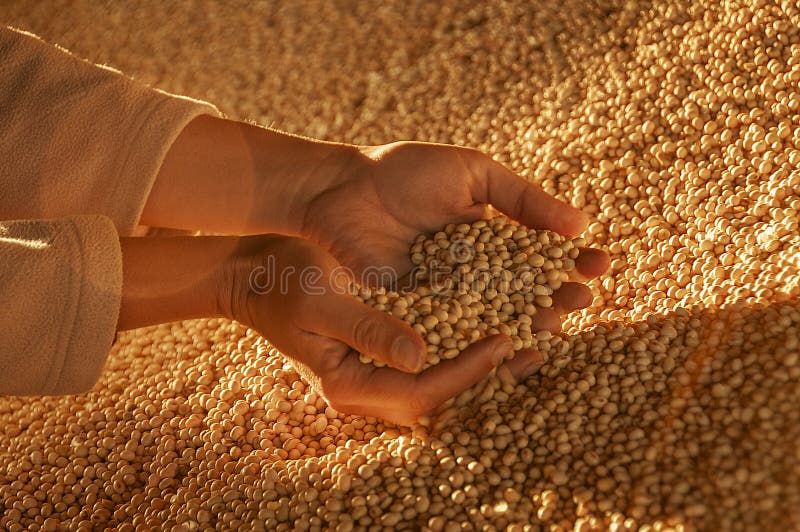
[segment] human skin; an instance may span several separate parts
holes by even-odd
[[[240,235],[273,233],[306,238],[320,245],[358,275],[370,267],[387,266],[402,274],[411,269],[408,248],[416,234],[435,231],[449,223],[471,222],[489,215],[489,205],[530,228],[551,230],[568,235],[580,234],[587,226],[587,215],[549,195],[479,151],[456,146],[415,142],[401,142],[378,146],[356,146],[309,139],[245,123],[204,115],[190,122],[169,150],[143,211],[141,222],[150,226]],[[608,256],[598,249],[584,248],[577,281],[598,276],[608,267]]]
[[[331,403],[348,412],[377,416],[408,424],[488,374],[510,350],[510,339],[499,336],[477,342],[456,359],[419,374],[425,355],[423,340],[405,323],[343,295],[311,296],[296,286],[286,294],[256,294],[249,283],[249,274],[269,256],[284,268],[318,268],[327,273],[342,264],[360,281],[371,267],[389,267],[399,278],[412,269],[407,250],[415,235],[436,230],[449,223],[474,221],[497,210],[528,226],[574,236],[587,226],[586,215],[547,194],[482,153],[472,149],[428,143],[404,142],[378,146],[355,146],[308,139],[244,123],[203,115],[190,123],[170,148],[141,217],[144,225],[239,235],[277,233],[295,238],[262,235],[250,237],[192,237],[168,239],[122,239],[124,282],[120,329],[190,318],[225,316],[251,326],[304,368],[305,374]],[[588,306],[593,298],[581,281],[598,276],[608,267],[608,256],[598,249],[582,248],[572,278],[553,296],[554,308],[537,310],[534,328],[560,331],[561,314]],[[542,359],[533,349],[517,352],[507,368],[520,380],[538,369]],[[390,366],[379,369],[359,363],[358,351]],[[147,257],[160,256],[157,266]],[[329,292],[342,287],[322,286]]]
[[[403,424],[411,424],[443,402],[480,381],[514,351],[509,337],[498,335],[481,340],[464,351],[459,357],[421,372],[426,350],[422,338],[405,322],[359,302],[347,292],[347,280],[333,274],[339,264],[333,256],[308,240],[275,235],[261,235],[242,237],[221,236],[121,238],[124,285],[118,328],[124,330],[165,322],[206,317],[223,317],[236,320],[263,334],[282,353],[296,361],[300,371],[337,411],[374,416]],[[523,350],[506,365],[511,374],[520,380],[539,369],[543,359],[535,350]],[[271,267],[273,276],[287,271],[286,283],[259,290],[253,273],[260,273]],[[358,352],[364,352],[389,366],[380,368],[359,361]],[[536,314],[532,326],[538,329],[558,327]],[[571,295],[553,295],[556,301],[568,308]],[[313,270],[315,274],[307,278],[301,273]]]

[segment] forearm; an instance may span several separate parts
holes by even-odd
[[[252,125],[209,116],[196,118],[184,129],[170,149],[163,163],[144,210],[142,220],[145,225],[235,234],[249,234],[273,232],[291,235],[299,234],[306,203],[325,186],[324,177],[335,174],[353,147],[307,139]]]
[[[3,178],[0,193],[0,211],[5,219],[40,219],[101,214],[113,220],[120,234],[127,235],[133,232],[160,164],[174,140],[191,120],[202,113],[217,113],[210,105],[155,91],[113,70],[84,61],[29,34],[6,27],[0,22],[0,122],[3,134],[0,138],[0,174]]]
[[[121,238],[123,264],[123,288],[118,330],[124,330],[178,320],[220,316],[219,301],[222,266],[235,254],[240,240],[230,237],[168,237],[164,238]]]

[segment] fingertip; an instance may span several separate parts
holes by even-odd
[[[559,312],[554,308],[547,308],[537,307],[536,312],[532,318],[531,329],[534,331],[546,330],[555,334],[561,331],[561,318]],[[554,304],[558,303],[555,300]]]
[[[571,213],[565,217],[564,222],[563,234],[571,236],[576,236],[585,232],[589,225],[589,217],[582,211],[566,204]]]
[[[525,368],[518,378],[518,381],[523,381],[535,374],[541,369],[544,364],[544,358],[541,359],[530,365]]]
[[[425,359],[425,346],[422,338],[414,334],[401,334],[395,338],[392,342],[390,350],[390,358],[393,366],[397,369],[410,373],[418,373],[422,369]]]
[[[348,295],[338,295],[333,297],[320,299],[318,320],[308,326],[308,331],[337,339],[355,350],[396,369],[409,373],[416,373],[421,370],[426,354],[425,343],[421,336],[414,331],[409,324],[396,317],[369,306]]]
[[[429,398],[434,399],[437,405],[479,382],[513,353],[513,344],[510,338],[504,335],[493,335],[477,342],[466,348],[458,357],[443,362],[422,372],[417,378],[421,390],[426,390]]]
[[[459,355],[458,359],[465,361],[469,359],[482,359],[489,362],[492,367],[497,367],[513,353],[513,341],[509,336],[502,334],[496,334],[486,337],[470,345]]]
[[[566,282],[552,296],[554,306],[566,313],[589,306],[593,299],[591,291],[586,285],[575,282]]]
[[[579,274],[589,279],[598,277],[606,272],[610,266],[610,257],[608,253],[603,250],[595,248],[586,247],[581,249],[575,263],[575,266]]]
[[[486,179],[473,194],[473,200],[490,204],[511,218],[531,228],[546,229],[565,235],[577,235],[585,231],[589,224],[589,220],[585,213],[548,193],[541,188],[520,176],[504,165],[484,155],[480,160],[486,170]]]

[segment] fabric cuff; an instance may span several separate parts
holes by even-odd
[[[70,219],[73,232],[70,245],[75,246],[71,254],[75,256],[77,272],[72,275],[75,282],[71,288],[71,296],[76,302],[75,312],[65,319],[72,319],[62,329],[65,334],[59,343],[63,346],[63,357],[54,359],[43,393],[50,395],[82,393],[91,389],[98,380],[115,337],[120,308],[122,284],[122,259],[119,238],[113,222],[108,218],[101,216],[77,216]]]
[[[139,223],[140,218],[158,173],[169,150],[184,128],[195,118],[201,115],[220,116],[219,111],[211,104],[186,97],[174,95],[141,85],[136,87],[134,92],[140,92],[140,102],[148,102],[142,105],[141,112],[131,116],[131,123],[121,128],[132,136],[126,149],[120,151],[121,156],[118,162],[115,185],[108,195],[108,212],[115,212],[120,235],[130,235]]]

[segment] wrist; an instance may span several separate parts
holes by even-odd
[[[118,329],[122,330],[179,320],[222,316],[218,307],[218,295],[223,266],[236,251],[239,239],[230,237],[134,237],[121,239],[123,262],[123,288]]]
[[[259,234],[271,232],[299,236],[309,203],[333,183],[358,151],[354,146],[310,139],[241,122],[205,115],[196,118],[186,126],[168,151],[144,209],[141,221],[145,225],[233,234]]]
[[[268,275],[270,250],[282,237],[275,235],[256,235],[237,238],[237,243],[235,251],[229,254],[220,265],[214,280],[215,294],[214,307],[217,314],[252,327],[254,324],[249,306],[251,300],[257,293],[263,276]]]
[[[258,209],[250,233],[276,233],[287,236],[306,237],[304,225],[313,201],[327,190],[335,186],[355,158],[361,155],[357,147],[352,145],[316,140],[278,131],[252,126],[262,148],[256,151],[256,165],[258,169],[258,205],[264,207]]]

